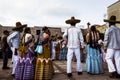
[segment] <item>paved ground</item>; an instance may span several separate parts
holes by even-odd
[[[55,73],[52,80],[116,80],[120,80],[120,79],[111,79],[108,77],[108,73],[107,69],[106,64],[104,64],[105,72],[104,74],[98,75],[90,75],[86,73],[85,68],[85,63],[82,63],[83,69],[83,75],[77,75],[76,68],[76,62],[74,62],[72,63],[73,77],[70,79],[68,79],[67,75],[66,77],[66,61],[54,61],[53,63],[54,65]],[[0,59],[0,80],[15,80],[11,75],[11,70],[13,69],[7,70],[2,70],[2,59]],[[9,59],[9,64],[8,64],[12,69],[11,59]]]

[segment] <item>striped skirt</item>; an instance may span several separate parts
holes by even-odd
[[[35,75],[35,80],[51,80],[54,72],[53,65],[51,59],[47,58],[49,59],[41,58],[37,58],[36,66]]]
[[[23,58],[19,59],[18,64],[17,62],[17,66],[15,72],[15,76],[16,80],[34,80],[35,66],[35,59],[34,56],[31,60],[30,58],[25,59]]]

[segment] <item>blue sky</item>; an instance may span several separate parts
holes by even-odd
[[[86,23],[89,22],[92,24],[100,24],[100,25],[104,24],[103,19],[105,18],[104,15],[107,14],[107,7],[117,1],[119,0],[0,0],[0,24],[6,26],[15,26],[15,22],[20,21],[24,24],[28,24],[28,26],[63,26],[68,26],[65,22],[65,20],[70,18],[71,16],[75,16],[75,18],[82,20],[80,21],[82,22],[77,25],[82,25],[86,26]]]

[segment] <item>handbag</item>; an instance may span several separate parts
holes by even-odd
[[[38,40],[39,40],[37,45],[35,51],[37,54],[42,54],[43,53],[43,49],[41,37],[40,38],[41,34],[40,33],[40,37],[39,35]]]
[[[20,47],[18,49],[20,53],[20,56],[23,57],[24,55],[24,54],[28,53],[28,50],[26,46],[25,45],[25,33],[22,38],[22,41],[24,38],[23,44],[21,41]]]
[[[43,46],[40,44],[38,44],[35,50],[36,53],[38,54],[42,54],[43,52]]]

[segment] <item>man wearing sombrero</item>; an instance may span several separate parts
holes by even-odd
[[[84,47],[83,46],[83,42],[84,42],[83,36],[81,30],[75,27],[76,23],[79,23],[81,21],[78,19],[73,18],[75,17],[70,17],[72,18],[65,21],[66,23],[71,25],[65,32],[63,35],[63,39],[67,40],[65,39],[67,39],[68,46],[67,59],[67,76],[70,77],[72,76],[72,65],[71,65],[73,54],[74,52],[77,60],[77,66],[76,64],[77,68],[78,75],[81,75],[82,73],[82,67],[80,57],[80,46]]]
[[[106,57],[105,58],[108,65],[108,69],[110,73],[110,76],[108,77],[113,78],[120,78],[120,36],[119,38],[120,34],[120,29],[114,24],[119,23],[120,23],[120,21],[116,21],[116,16],[112,15],[109,20],[104,19],[104,22],[108,22],[109,24],[109,28],[106,30],[104,38],[104,49],[105,47],[104,51],[106,52]],[[114,66],[113,59],[115,60],[115,64]],[[116,68],[115,66],[116,64]]]
[[[12,76],[15,76],[15,69],[18,61],[19,53],[18,49],[20,45],[21,37],[22,39],[21,33],[23,30],[23,28],[27,26],[26,24],[22,25],[21,22],[16,22],[16,27],[12,28],[13,32],[13,33],[8,36],[7,41],[12,51],[12,59],[13,65]]]

